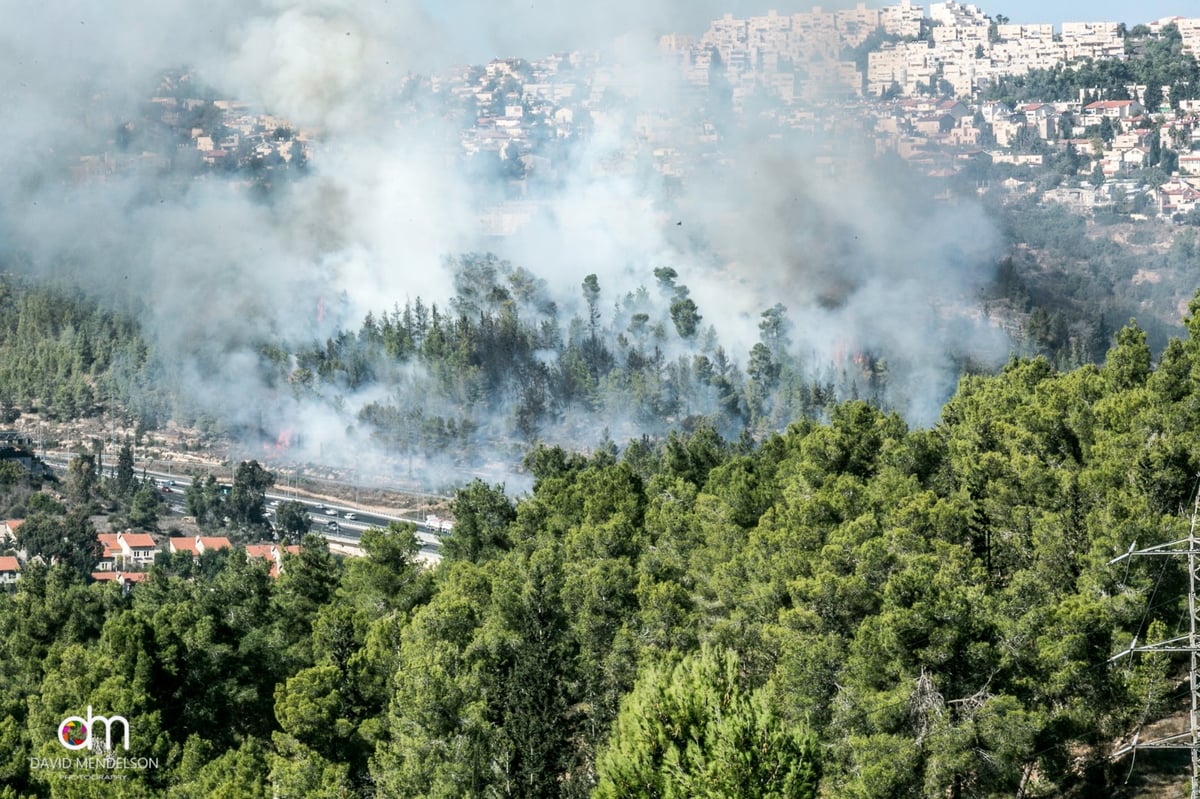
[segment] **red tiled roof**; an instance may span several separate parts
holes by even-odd
[[[199,553],[198,544],[202,545],[203,550],[217,550],[230,548],[232,545],[228,538],[224,537],[172,537],[168,540],[172,551],[187,551],[195,553]]]
[[[20,565],[16,557],[10,556],[0,556],[0,572],[16,572],[20,570]]]
[[[118,538],[118,534],[102,533],[96,536],[103,548],[103,557],[107,559],[119,557],[122,553]]]
[[[98,581],[116,581],[118,577],[117,572],[92,572],[91,575],[92,579]]]
[[[170,549],[175,552],[187,551],[197,553],[196,544],[196,539],[189,537],[171,537],[169,540]]]
[[[293,554],[299,553],[301,547],[293,545],[281,548],[271,544],[246,545],[246,552],[249,557],[261,558],[271,563],[269,575],[274,578],[279,576],[282,552]]]
[[[126,544],[131,548],[147,548],[154,549],[156,545],[152,536],[144,533],[123,533],[122,536]]]

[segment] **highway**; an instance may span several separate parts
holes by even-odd
[[[347,506],[331,504],[267,492],[268,505],[265,509],[270,520],[275,524],[275,510],[280,503],[288,501],[299,502],[307,507],[313,530],[331,538],[341,538],[357,541],[366,529],[374,527],[386,527],[391,521],[412,522],[419,526],[415,534],[423,553],[436,555],[440,546],[440,537],[425,529],[422,520],[397,516],[391,516],[355,509]]]
[[[440,535],[435,532],[439,522],[433,520],[434,531],[417,512],[410,512],[408,516],[383,514],[352,507],[268,490],[264,510],[269,521],[275,526],[275,510],[280,503],[288,501],[299,502],[307,507],[311,523],[310,531],[321,535],[332,543],[348,544],[356,548],[364,530],[374,527],[384,528],[392,521],[413,523],[417,525],[416,536],[420,549],[418,557],[422,560],[433,563],[440,561]],[[137,479],[152,479],[162,493],[165,506],[171,514],[186,515],[184,492],[192,481],[189,476],[144,470],[136,470]],[[40,458],[56,471],[65,472],[70,457],[50,454]],[[114,470],[107,465],[104,470],[106,477],[112,477]]]

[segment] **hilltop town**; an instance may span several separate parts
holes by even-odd
[[[836,171],[845,160],[865,157],[863,148],[846,148],[847,140],[866,144],[866,154],[894,153],[931,178],[969,180],[978,191],[1057,202],[1086,215],[1109,211],[1178,222],[1189,219],[1200,199],[1200,85],[1194,59],[1200,45],[1200,18],[1168,18],[1135,25],[1101,22],[1019,25],[956,1],[921,7],[905,1],[898,5],[758,16],[741,19],[725,14],[700,35],[668,34],[658,42],[657,80],[676,79],[673,108],[641,100],[648,70],[591,52],[557,53],[531,60],[514,56],[407,78],[377,105],[400,126],[429,118],[457,132],[457,139],[439,142],[441,157],[503,187],[503,196],[479,207],[479,231],[491,235],[512,234],[538,214],[543,192],[578,166],[573,160],[598,128],[612,129],[621,146],[609,148],[588,168],[617,175],[652,168],[667,189],[715,163],[729,164],[728,137],[751,128],[769,138],[818,137],[822,145],[808,151],[822,169]],[[260,184],[318,159],[322,133],[201,87],[185,70],[168,73],[145,105],[143,119],[120,123],[104,152],[80,155],[71,171],[75,180],[96,180],[137,167],[245,177]],[[1163,82],[1137,82],[1136,66],[1152,59]]]

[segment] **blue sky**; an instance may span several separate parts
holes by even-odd
[[[1140,22],[1146,22],[1168,16],[1200,17],[1200,3],[1195,0],[1149,0],[1142,2],[1127,0],[1072,0],[1049,2],[1034,0],[989,0],[974,3],[990,16],[1002,14],[1008,17],[1014,22],[1026,23],[1047,22],[1058,24],[1064,21],[1107,21],[1126,22],[1131,26]]]

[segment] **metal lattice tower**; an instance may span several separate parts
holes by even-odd
[[[1136,636],[1128,649],[1111,658],[1111,662],[1136,652],[1185,652],[1189,654],[1189,673],[1190,707],[1188,731],[1144,741],[1140,740],[1140,728],[1131,742],[1111,755],[1114,760],[1136,750],[1171,749],[1189,749],[1191,754],[1191,799],[1200,799],[1200,704],[1200,631],[1198,627],[1197,585],[1200,566],[1200,541],[1197,537],[1197,517],[1200,513],[1200,491],[1198,491],[1187,538],[1139,550],[1133,542],[1128,552],[1110,561],[1109,566],[1134,556],[1160,556],[1185,557],[1187,561],[1188,583],[1188,632],[1184,635],[1158,642],[1139,645]]]

